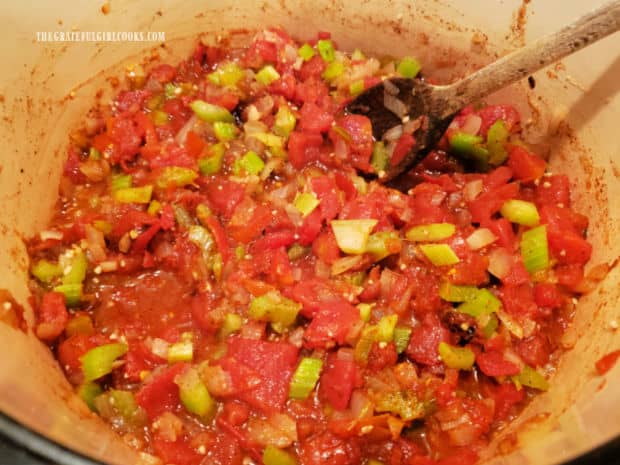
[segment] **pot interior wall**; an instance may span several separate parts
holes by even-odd
[[[59,8],[59,3],[39,2],[36,9],[15,2],[0,4],[0,16],[8,18],[2,33],[5,70],[0,78],[0,112],[4,120],[0,133],[5,146],[0,157],[0,197],[4,209],[0,222],[0,267],[6,271],[0,277],[0,288],[8,289],[25,308],[26,322],[33,323],[32,311],[27,303],[27,259],[22,240],[45,226],[55,201],[69,130],[77,127],[100,89],[102,104],[111,96],[110,76],[122,75],[125,65],[157,57],[174,61],[188,54],[195,36],[202,33],[208,41],[233,29],[239,31],[232,39],[245,37],[240,28],[251,30],[279,24],[297,38],[309,38],[320,30],[329,30],[344,48],[362,47],[367,52],[393,55],[412,54],[418,56],[432,75],[446,82],[526,40],[556,28],[587,8],[580,1],[562,2],[562,11],[555,11],[552,2],[531,2],[526,37],[515,26],[519,1],[457,1],[448,6],[438,2],[379,1],[355,2],[320,0],[309,2],[284,0],[280,2],[222,1],[215,6],[199,2],[164,0],[155,4],[145,0],[112,0],[110,14],[102,15],[99,4],[88,2]],[[619,210],[612,200],[620,197],[620,139],[613,136],[620,113],[617,79],[620,69],[618,37],[612,37],[565,61],[565,66],[536,74],[536,90],[517,85],[495,96],[491,100],[519,99],[530,137],[536,140],[543,152],[552,152],[551,165],[555,171],[568,173],[574,184],[578,209],[590,216],[590,236],[596,247],[592,264],[608,263],[612,269],[596,289],[579,303],[574,327],[567,333],[564,344],[572,348],[561,361],[549,392],[535,399],[516,423],[496,439],[488,455],[499,449],[504,454],[488,460],[498,464],[536,463],[542,465],[562,462],[620,434],[620,369],[616,367],[604,378],[594,376],[594,362],[602,355],[618,347],[617,336],[609,323],[618,319],[620,271],[615,266],[620,255],[620,245],[614,239],[620,231]],[[0,346],[12,349],[0,361],[0,410],[35,430],[74,449],[109,463],[136,463],[141,460],[76,398],[48,350],[31,336],[7,324],[0,324]],[[166,31],[166,45],[138,43],[37,43],[35,31],[66,31],[75,28],[85,31]],[[486,37],[463,25],[481,28]],[[7,321],[7,309],[0,316],[0,320]]]

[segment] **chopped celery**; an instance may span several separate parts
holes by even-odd
[[[411,421],[423,417],[425,413],[424,403],[420,401],[412,390],[398,390],[396,391],[390,391],[382,393],[376,400],[375,409],[378,412],[388,412],[400,416],[405,421]]]
[[[186,410],[201,417],[208,417],[215,412],[216,404],[209,392],[206,386],[199,376],[198,371],[194,368],[189,368],[177,377],[175,382],[179,387],[179,397]]]
[[[394,335],[393,339],[395,344],[397,353],[399,354],[405,351],[409,344],[411,333],[412,332],[411,328],[405,327],[394,327]]]
[[[277,332],[281,333],[295,322],[298,313],[301,308],[301,304],[282,296],[279,292],[275,290],[254,298],[251,302],[248,311],[248,316],[258,320],[269,321],[273,329]]]
[[[224,156],[225,152],[225,147],[223,143],[217,143],[210,146],[207,150],[207,156],[198,160],[198,164],[200,172],[204,175],[209,175],[218,173],[221,169]]]
[[[376,261],[378,261],[390,255],[401,252],[402,246],[402,242],[397,231],[382,231],[370,235],[366,247],[366,252],[371,254]]]
[[[312,46],[310,44],[306,43],[305,44],[301,46],[298,50],[298,56],[299,56],[305,61],[309,61],[316,53]]]
[[[306,399],[314,389],[319,379],[323,364],[322,360],[310,357],[302,358],[293,375],[290,383],[289,398],[300,400]]]
[[[91,382],[86,382],[79,387],[77,393],[92,411],[96,411],[95,403],[94,402],[96,397],[100,396],[103,392],[102,388],[98,384]]]
[[[297,465],[297,462],[294,457],[290,454],[272,445],[267,445],[263,452],[262,461],[263,465]]]
[[[195,100],[189,105],[199,119],[212,123],[219,122],[230,123],[234,122],[234,118],[230,112],[226,108],[206,102],[202,100]]]
[[[547,391],[549,388],[549,384],[545,377],[533,368],[527,365],[524,365],[520,374],[514,377],[520,384],[536,389],[543,391]]]
[[[276,69],[271,65],[265,65],[261,70],[257,72],[256,76],[256,80],[263,85],[267,86],[279,79],[280,79],[280,75]]]
[[[406,238],[411,241],[421,242],[432,241],[437,241],[449,238],[454,235],[456,228],[454,224],[448,223],[434,223],[430,224],[425,224],[412,227],[406,233]]]
[[[488,161],[489,155],[488,150],[481,145],[483,141],[482,137],[462,132],[458,132],[450,138],[450,146],[454,152],[458,155],[485,163]]]
[[[370,319],[372,309],[374,305],[374,304],[365,303],[361,303],[357,305],[357,307],[360,313],[360,319],[364,322],[368,322]]]
[[[320,204],[320,200],[312,193],[297,193],[293,203],[296,209],[301,212],[303,217],[305,217],[308,215]]]
[[[378,141],[374,143],[374,144],[370,162],[376,174],[378,174],[385,171],[388,165],[389,159],[389,155],[384,143],[382,141]]]
[[[244,154],[245,155],[236,161],[239,163],[235,163],[235,166],[238,166],[239,170],[249,174],[259,174],[263,169],[265,165],[264,161],[260,157],[256,152],[250,150]]]
[[[274,134],[263,132],[256,132],[251,135],[258,140],[271,149],[278,150],[283,148],[284,144],[284,139],[280,136]]]
[[[393,341],[394,337],[394,330],[398,321],[398,316],[396,314],[383,316],[376,325],[377,331],[376,340],[380,342],[389,342]]]
[[[273,128],[273,132],[277,135],[283,137],[288,137],[290,133],[294,130],[296,123],[296,119],[294,115],[287,105],[281,105],[276,113]]]
[[[497,329],[499,325],[499,321],[497,316],[493,313],[486,315],[482,315],[477,319],[479,324],[481,324],[483,333],[486,338],[490,338],[494,334]]]
[[[444,300],[450,302],[465,302],[473,300],[477,297],[480,291],[477,287],[466,285],[455,285],[446,281],[441,284],[439,288],[439,296]]]
[[[421,244],[419,247],[423,253],[431,262],[434,266],[442,266],[453,265],[460,262],[460,260],[451,247],[446,244]]]
[[[365,252],[369,236],[378,221],[374,219],[356,219],[352,220],[331,220],[331,226],[333,231],[339,248],[345,253],[352,254],[361,254]]]
[[[93,348],[80,357],[84,378],[86,382],[93,381],[100,378],[105,375],[109,374],[114,369],[114,364],[118,358],[124,355],[128,350],[128,346],[123,343],[110,343]]]
[[[140,187],[135,187],[119,189],[113,192],[113,197],[117,202],[126,203],[131,203],[148,204],[151,199],[153,187],[152,185],[147,185]]]
[[[360,79],[351,83],[349,86],[349,92],[352,96],[356,96],[362,93],[365,89],[365,85],[364,80]]]
[[[74,283],[70,284],[64,284],[53,287],[53,291],[61,293],[65,295],[65,302],[68,307],[72,307],[77,306],[80,304],[82,297],[82,283]]]
[[[322,78],[329,81],[333,80],[337,78],[343,74],[344,70],[344,63],[337,61],[332,61],[326,68],[322,74]]]
[[[198,176],[197,172],[189,168],[174,166],[166,166],[158,177],[157,176],[156,185],[161,189],[165,189],[169,187],[182,187],[193,183]]]
[[[497,166],[501,164],[506,160],[508,153],[505,147],[509,134],[509,132],[503,120],[499,119],[489,128],[487,135],[487,146],[489,153],[489,163],[492,165]]]
[[[67,324],[65,330],[65,334],[69,337],[78,334],[83,334],[88,335],[94,333],[94,328],[92,320],[88,315],[83,314],[73,317]]]
[[[40,281],[44,283],[50,283],[53,279],[58,277],[63,274],[63,270],[59,265],[44,259],[37,261],[31,268],[32,275]]]
[[[160,202],[156,200],[152,200],[149,204],[147,208],[147,213],[154,216],[161,210],[162,206]]]
[[[406,78],[413,78],[420,72],[421,66],[419,62],[415,58],[411,57],[404,57],[399,63],[396,70],[402,76]]]
[[[88,160],[100,160],[101,158],[101,152],[95,148],[93,147],[92,146],[89,150]]]
[[[450,345],[444,342],[440,342],[438,348],[439,354],[442,360],[448,368],[464,370],[470,370],[474,364],[475,358],[474,352],[469,347],[459,347]]]
[[[227,313],[224,318],[222,325],[220,329],[220,334],[222,338],[226,338],[229,335],[239,331],[243,325],[243,319],[239,315],[232,313]]]
[[[167,359],[169,363],[184,361],[193,361],[193,344],[192,340],[183,340],[170,345],[168,349]]]
[[[322,57],[324,61],[329,62],[334,61],[335,57],[335,52],[333,44],[331,40],[327,39],[322,39],[317,41],[317,48],[321,57]]]
[[[213,127],[216,138],[221,142],[232,141],[236,136],[237,132],[237,128],[234,124],[220,121],[213,122]]]
[[[496,297],[487,289],[479,289],[473,299],[464,302],[457,307],[458,311],[472,316],[476,318],[488,314],[493,313],[499,310],[501,306],[501,301]]]
[[[520,242],[520,249],[524,264],[526,269],[530,274],[548,268],[549,264],[549,254],[547,238],[546,226],[542,225],[523,232]]]
[[[121,189],[130,188],[132,185],[133,180],[131,175],[121,174],[113,174],[111,180],[111,191],[114,192]]]
[[[513,199],[505,202],[502,206],[500,210],[501,215],[510,221],[517,224],[528,226],[535,226],[539,224],[540,219],[538,211],[534,203],[521,200]]]

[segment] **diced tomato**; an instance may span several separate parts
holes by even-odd
[[[460,448],[459,453],[451,455],[447,457],[443,458],[436,462],[436,465],[473,465],[478,462],[479,458],[476,452],[468,448]]]
[[[243,62],[244,66],[257,69],[268,63],[275,64],[277,63],[278,55],[276,44],[272,42],[262,39],[256,39],[247,50],[243,58]]]
[[[228,339],[228,355],[248,366],[260,368],[258,373],[262,381],[256,388],[241,394],[240,398],[249,404],[267,413],[281,410],[288,397],[289,383],[297,361],[298,348],[286,342],[271,342],[234,337]]]
[[[616,351],[609,353],[598,360],[595,365],[597,373],[602,376],[612,369],[615,364],[620,356],[620,350],[616,350]]]
[[[284,294],[288,297],[302,304],[301,314],[308,318],[312,318],[320,309],[338,298],[337,293],[330,284],[318,278],[314,278],[298,282],[294,286],[284,289]]]
[[[280,95],[289,100],[293,100],[295,93],[297,82],[295,78],[292,74],[288,73],[283,73],[280,78],[269,85],[270,92],[276,95]]]
[[[521,402],[525,399],[525,390],[523,389],[518,390],[513,382],[506,382],[499,385],[493,392],[493,397],[495,401],[495,420],[498,421],[504,420],[508,417],[513,406]]]
[[[336,126],[345,131],[348,137],[345,142],[351,162],[352,166],[357,169],[368,172],[372,169],[369,162],[373,149],[374,142],[371,123],[368,117],[360,115],[348,115],[341,118],[336,122]],[[329,133],[330,138],[336,143],[336,139],[344,137],[337,132],[332,128]]]
[[[516,109],[511,105],[502,104],[504,105],[490,105],[481,109],[476,113],[482,118],[482,123],[478,133],[484,137],[486,137],[489,128],[499,119],[503,120],[510,132],[515,129],[520,120],[520,116]]]
[[[548,362],[551,350],[547,337],[542,334],[536,334],[518,341],[515,346],[516,351],[521,358],[529,365],[535,367],[543,366]]]
[[[326,263],[331,265],[336,260],[340,257],[340,251],[334,235],[332,229],[327,229],[320,234],[312,243],[312,250],[315,255]]]
[[[329,89],[322,79],[311,77],[303,82],[297,84],[295,95],[295,102],[300,104],[305,103],[311,103],[324,104],[326,100],[328,100]]]
[[[141,386],[135,397],[137,402],[146,412],[149,418],[153,420],[166,411],[173,411],[180,407],[179,389],[178,386],[174,381],[177,376],[187,369],[187,363],[176,363],[155,374],[151,380]]]
[[[306,102],[302,107],[300,111],[299,128],[302,131],[313,133],[321,133],[326,132],[330,128],[334,121],[333,115],[312,102]]]
[[[558,279],[558,284],[566,287],[570,289],[574,289],[578,285],[580,284],[583,279],[584,275],[584,270],[583,265],[572,263],[574,264],[560,265],[555,268],[555,272]]]
[[[333,407],[338,410],[343,410],[347,408],[349,403],[352,392],[355,385],[356,372],[356,368],[354,360],[339,357],[337,353],[332,352],[328,355],[323,372],[320,379],[319,392],[319,396],[326,401]]]
[[[152,225],[144,232],[139,235],[133,242],[131,248],[131,253],[138,254],[144,252],[149,243],[153,238],[157,234],[161,228],[159,222]]]
[[[592,245],[577,234],[571,231],[557,232],[550,230],[547,233],[549,249],[553,256],[562,264],[578,264],[582,265],[589,261],[592,253]]]
[[[215,212],[227,218],[231,217],[235,209],[244,197],[244,186],[236,182],[221,178],[215,178],[206,185],[206,194],[209,200],[210,205]]]
[[[205,221],[208,228],[211,233],[214,237],[217,247],[218,251],[222,258],[223,263],[226,264],[230,256],[230,252],[228,240],[225,232],[223,228],[218,219],[211,215],[207,217]]]
[[[515,198],[519,191],[519,185],[516,183],[510,183],[488,191],[481,194],[475,199],[469,203],[469,208],[472,215],[472,222],[477,223],[482,223],[490,219],[492,215],[498,212],[506,201]]]
[[[414,187],[408,200],[414,212],[412,224],[416,224],[437,223],[447,221],[448,215],[441,203],[447,194],[437,184],[423,183]]]
[[[186,136],[185,147],[187,151],[192,157],[196,158],[201,155],[203,150],[207,144],[205,140],[193,131],[189,131]]]
[[[289,161],[293,167],[299,169],[307,164],[319,159],[320,155],[320,148],[323,142],[323,138],[320,134],[305,132],[295,131],[290,134],[288,142],[288,147]]]
[[[326,67],[326,62],[318,54],[311,58],[311,59],[304,63],[298,73],[301,80],[305,81],[312,77],[319,78],[324,71]]]
[[[70,381],[74,384],[80,384],[82,380],[82,373],[80,357],[93,348],[108,342],[107,338],[98,334],[92,335],[76,334],[61,342],[58,347],[57,352],[57,356],[61,366]]]
[[[229,401],[224,403],[222,415],[226,421],[230,424],[234,426],[238,426],[246,422],[249,417],[250,413],[248,406],[244,403],[236,401]]]
[[[191,311],[193,320],[199,328],[208,334],[214,334],[219,328],[221,324],[221,315],[217,315],[213,311],[216,306],[212,295],[207,293],[199,293],[192,297],[191,304]]]
[[[523,147],[518,145],[514,145],[510,147],[508,160],[507,163],[512,170],[514,178],[523,182],[530,182],[542,177],[546,169],[546,161],[532,153]]]
[[[487,175],[483,176],[483,184],[486,192],[503,186],[507,184],[513,176],[512,170],[506,165],[502,165],[489,172]]]
[[[553,283],[547,283],[543,282],[541,283],[537,283],[534,288],[534,297],[535,301],[538,306],[552,309],[559,308],[565,302],[563,297],[557,288]]]
[[[304,332],[304,345],[309,348],[330,348],[337,344],[342,345],[356,324],[360,322],[358,309],[352,305],[345,301],[334,301],[320,308]]]
[[[572,232],[580,236],[584,235],[589,223],[588,218],[585,216],[574,212],[568,208],[555,205],[548,205],[544,204],[539,210],[541,219],[541,223],[548,225],[548,230],[557,233]]]
[[[516,246],[516,237],[514,232],[512,223],[505,218],[493,219],[495,220],[490,219],[482,222],[481,226],[489,229],[498,239],[497,244],[509,250],[514,250]]]
[[[162,459],[164,463],[173,463],[177,465],[198,465],[204,459],[203,455],[199,454],[196,450],[192,448],[187,440],[180,438],[173,442],[164,440],[160,438],[157,438],[152,442],[155,453]]]
[[[123,375],[125,380],[136,383],[142,381],[144,373],[150,371],[158,365],[166,362],[164,360],[154,354],[140,341],[134,341],[129,345],[129,349],[125,357],[125,363],[123,366]]]
[[[537,204],[556,205],[560,204],[570,208],[570,186],[568,177],[565,175],[553,175],[551,176],[546,176],[542,182],[537,187],[535,193]]]
[[[357,190],[350,177],[346,175],[339,171],[335,175],[336,186],[345,194],[345,200],[348,201],[352,200],[357,194]]]
[[[450,332],[442,326],[437,315],[433,313],[428,313],[421,325],[413,328],[409,344],[406,350],[407,356],[417,362],[426,365],[436,365],[440,363],[438,348],[440,342],[450,342]]]
[[[127,162],[133,159],[139,152],[142,141],[143,132],[139,126],[131,119],[118,117],[113,119],[109,132],[111,138],[116,146],[116,150],[113,155],[112,162],[118,163],[123,162]]]
[[[176,76],[176,68],[168,64],[160,64],[155,68],[151,71],[150,76],[157,80],[158,82],[162,83],[166,83],[172,81]]]
[[[155,217],[143,211],[130,209],[119,217],[114,225],[111,233],[112,237],[119,239],[125,234],[130,231],[139,228],[144,225],[148,225],[150,226],[158,223],[158,219]]]
[[[277,249],[281,247],[287,247],[291,245],[295,242],[295,233],[290,230],[282,230],[278,231],[267,233],[256,241],[252,246],[252,251],[260,251],[272,249]]]
[[[489,277],[487,270],[489,262],[488,257],[482,256],[476,253],[468,253],[465,258],[453,267],[454,273],[449,275],[450,281],[456,284],[463,285],[472,285],[479,286],[488,283]]]
[[[219,361],[219,364],[222,368],[230,377],[230,385],[220,386],[221,392],[214,392],[214,395],[225,396],[237,396],[243,392],[249,391],[253,389],[262,382],[261,375],[254,368],[249,366],[230,356],[226,356]]]
[[[359,445],[355,439],[344,440],[339,438],[328,432],[324,432],[310,437],[299,446],[299,456],[301,465],[321,465],[325,464],[336,465],[359,465],[361,462],[361,453]]]
[[[334,219],[340,211],[342,205],[340,200],[338,188],[334,179],[333,179],[328,176],[318,176],[311,179],[312,189],[320,201],[319,207],[323,219],[327,221]]]
[[[404,160],[406,156],[411,150],[415,144],[415,138],[410,134],[403,134],[397,142],[390,159],[390,166],[396,166]]]
[[[48,342],[52,341],[62,334],[69,320],[69,316],[65,304],[65,298],[64,294],[56,292],[47,292],[43,295],[41,303],[38,309],[36,333],[39,338]]]
[[[530,317],[536,314],[537,310],[537,306],[534,298],[533,287],[528,283],[525,284],[515,285],[506,284],[501,287],[500,295],[505,311],[515,317]]]
[[[511,376],[519,374],[521,370],[519,366],[512,362],[505,360],[505,359],[501,351],[495,350],[489,351],[481,351],[476,354],[476,362],[481,371],[488,376]]]
[[[246,197],[238,204],[228,225],[228,231],[231,237],[237,241],[246,244],[257,238],[271,222],[271,210],[265,205],[256,203],[250,197]]]
[[[120,92],[116,100],[116,108],[121,112],[137,112],[140,108],[145,100],[151,95],[151,92],[147,90],[136,90],[132,91],[124,91]]]
[[[84,184],[88,182],[88,178],[81,172],[80,167],[80,162],[81,162],[78,151],[74,147],[70,147],[68,151],[68,155],[67,159],[64,164],[63,172],[64,176],[68,177],[74,184]],[[108,145],[104,145],[104,151],[106,146]],[[105,136],[107,141],[109,139]],[[103,139],[103,135],[102,137],[99,139]],[[97,138],[95,136],[95,141]],[[93,144],[94,147],[94,141]]]
[[[304,246],[310,245],[316,239],[320,232],[322,227],[322,215],[320,209],[316,209],[308,215],[304,220],[302,224],[298,230],[299,239],[299,243]]]
[[[395,365],[398,359],[398,354],[394,343],[392,342],[382,347],[378,343],[374,342],[368,356],[368,369],[372,371],[378,371],[386,367]]]

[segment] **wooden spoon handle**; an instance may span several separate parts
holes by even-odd
[[[556,32],[552,34],[541,38],[522,48],[507,55],[461,80],[447,86],[439,86],[437,97],[445,107],[445,111],[442,117],[448,117],[468,105],[558,60],[619,30],[620,26],[620,0],[614,0],[587,14]]]

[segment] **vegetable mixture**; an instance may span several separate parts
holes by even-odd
[[[305,43],[294,42],[284,31],[273,29],[258,33],[246,48],[197,45],[191,57],[176,66],[161,63],[145,73],[139,65],[128,70],[126,87],[108,107],[93,109],[84,128],[73,133],[52,225],[29,242],[38,337],[50,345],[67,377],[84,401],[138,451],[158,457],[162,464],[367,465],[473,465],[494,432],[505,426],[537,392],[547,390],[562,333],[570,321],[592,247],[585,239],[588,219],[572,210],[568,177],[546,172],[546,163],[520,139],[519,114],[511,105],[468,107],[457,116],[438,145],[409,176],[418,183],[405,194],[370,179],[410,150],[418,122],[405,120],[376,141],[368,118],[344,113],[343,107],[356,95],[390,75],[417,76],[421,65],[412,57],[378,60],[357,51],[345,55],[326,32]]]

